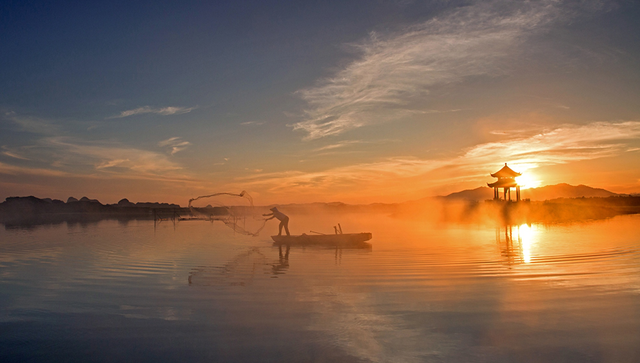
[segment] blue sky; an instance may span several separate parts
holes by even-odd
[[[640,5],[630,1],[445,1],[235,2],[114,2],[99,4],[80,2],[4,2],[0,6],[0,38],[4,56],[0,60],[0,196],[25,195],[60,198],[87,196],[111,203],[125,197],[133,201],[160,200],[184,204],[190,197],[222,191],[248,190],[263,203],[318,201],[373,202],[408,200],[482,186],[505,161],[529,175],[531,186],[565,182],[603,187],[620,192],[639,191],[640,83]]]

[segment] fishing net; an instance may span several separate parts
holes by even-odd
[[[232,229],[237,233],[257,237],[266,224],[266,221],[253,204],[253,198],[245,191],[238,193],[221,192],[208,195],[200,196],[190,199],[188,206],[191,213],[191,219],[199,219],[212,221],[220,221]],[[194,205],[196,201],[209,203],[203,207],[198,207]]]

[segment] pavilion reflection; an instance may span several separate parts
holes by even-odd
[[[519,225],[505,225],[497,227],[495,236],[497,244],[499,248],[501,257],[503,262],[510,266],[526,263],[531,263],[531,250],[533,243],[533,229],[530,225],[524,224]]]

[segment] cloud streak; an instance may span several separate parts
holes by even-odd
[[[191,143],[187,141],[182,140],[180,137],[173,137],[162,141],[158,143],[158,146],[163,147],[167,147],[171,150],[170,153],[172,155],[176,154],[176,153],[184,150],[191,145]]]
[[[409,195],[424,188],[461,182],[483,183],[487,179],[488,173],[504,162],[508,162],[520,171],[524,171],[540,167],[620,155],[634,149],[632,146],[640,141],[640,122],[635,121],[627,122],[597,122],[584,125],[564,125],[539,132],[526,135],[516,132],[511,137],[498,141],[480,144],[463,151],[460,155],[445,159],[421,159],[409,156],[388,158],[375,162],[352,165],[313,172],[290,171],[283,173],[266,173],[259,176],[247,177],[243,181],[257,188],[265,188],[274,193],[311,193],[317,195],[326,195],[332,191],[342,190],[360,194],[364,196],[402,194]]]
[[[72,175],[68,173],[63,171],[43,168],[32,168],[13,165],[0,162],[0,174],[17,175],[27,175],[55,177],[65,177]]]
[[[249,121],[245,122],[242,122],[241,125],[244,126],[258,126],[263,125],[267,122],[263,121]]]
[[[553,22],[568,15],[559,9],[557,1],[521,2],[492,1],[473,4],[421,24],[410,27],[397,34],[385,36],[373,33],[367,41],[353,45],[362,55],[332,77],[319,82],[317,86],[301,90],[296,93],[308,104],[303,120],[292,125],[293,129],[306,133],[305,139],[315,139],[338,134],[370,124],[398,120],[412,115],[434,113],[428,109],[422,110],[420,104],[435,86],[461,82],[470,76],[499,76],[507,73],[507,59],[516,56],[521,45],[527,37],[540,31]]]
[[[52,122],[51,121],[35,117],[25,116],[19,115],[12,111],[4,113],[4,117],[15,125],[18,129],[20,131],[36,134],[40,134],[49,135],[56,134],[60,132],[60,127]]]
[[[2,146],[1,149],[4,150],[0,152],[0,154],[2,154],[10,157],[15,159],[24,160],[29,160],[28,158],[21,155],[17,152],[8,148],[7,146]]]
[[[166,155],[150,151],[125,146],[115,143],[102,142],[88,144],[61,137],[52,137],[41,141],[46,148],[53,149],[55,155],[60,155],[57,164],[62,168],[67,168],[71,170],[85,169],[114,174],[122,174],[143,176],[171,174],[182,169],[179,165],[168,159]]]
[[[319,152],[323,151],[334,150],[343,148],[356,144],[360,144],[365,143],[361,140],[344,140],[346,141],[342,141],[335,143],[319,147],[310,151],[315,152]]]
[[[630,140],[637,140],[640,136],[640,122],[631,121],[617,123],[597,122],[582,126],[566,125],[538,133],[532,136],[505,141],[488,143],[479,145],[467,151],[464,157],[475,161],[486,162],[494,160],[496,156],[501,156],[506,159],[536,167],[555,164],[563,164],[568,162],[592,159],[617,155],[625,151],[625,147]]]
[[[169,107],[153,108],[149,106],[145,106],[134,109],[123,111],[118,115],[109,117],[107,119],[123,118],[133,116],[152,113],[165,116],[172,115],[189,113],[196,108],[191,106],[190,108],[184,107]]]
[[[19,131],[28,132],[40,136],[30,145],[24,145],[16,149],[4,145],[0,147],[0,155],[11,158],[0,166],[0,174],[15,175],[32,175],[66,177],[111,177],[136,179],[181,180],[192,179],[182,174],[182,167],[164,153],[154,152],[124,145],[114,141],[85,141],[76,137],[62,136],[62,129],[52,121],[38,118],[21,116],[13,112],[5,112],[2,117],[17,126]],[[173,137],[159,142],[158,146],[168,148],[168,154],[173,155],[189,147],[191,143],[178,137]],[[174,108],[166,108],[159,111],[169,114],[188,111]]]
[[[15,165],[4,163],[0,164],[0,174],[21,175],[40,175],[45,176],[89,178],[118,178],[148,180],[181,181],[193,181],[191,177],[185,174],[182,167],[173,161],[166,154],[130,147],[113,142],[96,142],[90,143],[67,137],[47,137],[38,141],[36,145],[29,147],[29,159],[17,160],[22,165]]]

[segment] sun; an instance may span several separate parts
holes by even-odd
[[[541,183],[541,181],[536,178],[535,174],[528,172],[529,173],[524,173],[520,176],[515,178],[518,185],[520,185],[521,189],[526,189],[539,187]]]

